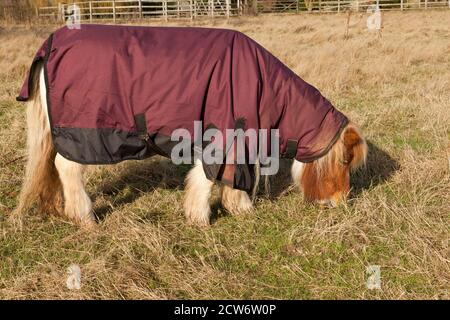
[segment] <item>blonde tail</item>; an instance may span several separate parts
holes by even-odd
[[[36,204],[39,211],[45,213],[59,213],[62,206],[62,186],[54,163],[56,152],[52,140],[47,111],[47,107],[45,83],[42,65],[34,69],[37,71],[32,75],[33,79],[33,89],[30,95],[30,99],[27,103],[27,153],[28,157],[25,176],[20,196],[19,203],[14,215],[16,217],[20,217],[26,211]]]

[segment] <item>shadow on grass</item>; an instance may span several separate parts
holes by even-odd
[[[279,170],[277,174],[269,177],[269,194],[267,194],[264,185],[264,181],[265,177],[261,175],[261,182],[260,182],[258,194],[267,197],[271,200],[275,200],[287,192],[289,192],[289,187],[292,185],[291,168],[293,160],[284,159],[280,159],[279,166]]]
[[[176,165],[172,164],[170,159],[163,158],[148,159],[141,161],[134,161],[119,169],[119,173],[111,177],[105,179],[95,187],[95,194],[107,196],[113,204],[113,206],[107,205],[96,206],[94,209],[98,221],[102,221],[115,210],[115,207],[126,204],[131,203],[144,194],[157,189],[177,190],[184,189],[184,180],[188,172],[192,166],[188,165]],[[212,213],[211,220],[211,224],[221,217],[229,215],[222,207],[219,199],[211,203],[211,209]],[[149,221],[158,221],[161,217],[161,213],[153,211],[144,216],[142,220]],[[93,201],[95,202],[95,195],[93,195]]]
[[[367,164],[365,168],[362,168],[353,173],[351,179],[351,183],[352,189],[350,197],[357,197],[362,191],[378,185],[389,179],[400,167],[397,161],[391,157],[388,153],[384,151],[368,140],[368,149]],[[271,191],[268,199],[275,200],[287,192],[289,192],[289,188],[292,184],[292,179],[290,173],[290,169],[292,164],[292,160],[281,159],[279,171],[277,175],[270,178]],[[259,194],[263,196],[264,192],[263,183],[261,183]]]
[[[146,160],[129,162],[126,167],[121,168],[119,174],[115,175],[111,178],[104,179],[100,184],[96,186],[96,193],[112,197],[114,206],[118,206],[132,202],[144,194],[158,188],[175,190],[183,188],[184,179],[190,167],[189,165],[181,165],[177,166],[172,164],[170,159],[160,158],[155,158]],[[110,206],[105,205],[94,208],[98,220],[102,220],[115,209]]]
[[[110,179],[106,179],[96,188],[98,193],[113,197],[114,206],[118,206],[132,202],[144,193],[160,188],[173,190],[182,189],[184,185],[184,179],[191,166],[187,165],[176,166],[171,163],[170,159],[159,158],[133,162],[122,169],[119,174]],[[369,149],[366,168],[360,169],[352,175],[351,182],[352,188],[351,197],[356,197],[364,190],[378,185],[389,179],[399,168],[399,164],[387,153],[369,141],[368,144]],[[268,196],[269,200],[275,200],[290,190],[289,188],[292,182],[290,174],[291,160],[281,159],[279,171],[277,175],[270,177],[270,192]],[[212,221],[229,214],[225,210],[221,208],[220,201],[215,201],[211,206],[213,215]],[[115,209],[110,206],[105,205],[94,209],[99,220],[102,220]],[[266,196],[264,188],[264,182],[261,180],[258,196]]]
[[[400,169],[400,164],[386,152],[368,140],[368,154],[366,167],[359,170],[352,175],[351,180],[351,184],[352,188],[351,197],[356,197],[364,190],[374,187],[388,180],[394,173]]]

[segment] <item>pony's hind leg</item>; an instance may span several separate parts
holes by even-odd
[[[84,226],[93,226],[95,223],[95,218],[92,212],[92,204],[90,199],[85,190],[83,176],[84,166],[75,162],[66,159],[59,154],[56,154],[55,163],[63,187],[64,199],[64,214],[74,221]]]
[[[212,181],[208,180],[204,172],[201,161],[197,160],[196,164],[190,171],[186,179],[186,187],[184,205],[185,213],[188,221],[201,226],[206,226],[210,224],[211,209],[210,208],[209,201],[211,194],[211,190],[213,185]]]
[[[222,206],[228,211],[233,214],[240,214],[250,212],[253,208],[252,202],[247,192],[231,188],[231,187],[225,185],[222,187],[221,198]]]

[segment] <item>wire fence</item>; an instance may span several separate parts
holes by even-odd
[[[199,17],[228,17],[247,14],[284,13],[296,13],[303,12],[316,13],[320,12],[327,13],[349,11],[365,11],[377,4],[381,11],[395,10],[402,11],[409,10],[450,9],[450,0],[327,0],[125,0],[101,1],[92,1],[76,2],[54,6],[40,7],[36,8],[36,15],[40,18],[64,21],[74,13],[74,7],[79,10],[79,17],[82,22],[89,22],[109,20],[110,21],[153,18],[166,19],[195,19]]]

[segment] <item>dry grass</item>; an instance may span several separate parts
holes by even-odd
[[[234,217],[226,215],[219,205],[213,205],[217,219],[210,228],[201,229],[187,225],[183,218],[181,182],[189,167],[175,167],[163,159],[124,163],[114,167],[93,168],[89,181],[89,191],[95,198],[95,211],[104,218],[96,231],[86,232],[59,218],[34,216],[30,213],[21,232],[16,231],[5,220],[16,204],[24,167],[24,107],[14,100],[35,50],[53,26],[9,27],[0,30],[0,298],[350,298],[391,299],[450,298],[450,207],[449,142],[450,104],[450,15],[448,11],[386,13],[382,39],[364,30],[365,20],[354,16],[349,40],[344,39],[346,15],[263,16],[251,18],[197,22],[198,25],[233,28],[243,31],[269,49],[306,80],[312,83],[363,128],[370,142],[368,168],[353,177],[354,193],[347,206],[324,210],[304,203],[300,194],[285,191],[276,199],[260,198],[254,214]],[[65,287],[66,269],[72,263],[80,264],[82,272],[82,290],[72,292]],[[371,291],[365,287],[365,270],[368,265],[381,265],[382,289]],[[274,183],[279,192],[284,179],[282,174]]]

